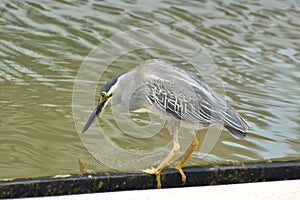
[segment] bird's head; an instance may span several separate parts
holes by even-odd
[[[98,103],[96,107],[89,118],[84,127],[82,131],[83,134],[90,126],[94,120],[99,114],[102,115],[111,105],[111,101],[115,92],[118,90],[119,86],[119,79],[124,73],[117,76],[116,76],[107,82],[101,91],[98,99]]]

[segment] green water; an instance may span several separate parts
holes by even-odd
[[[237,1],[183,1],[176,3],[169,1],[126,2],[112,1],[15,1],[1,0],[0,5],[0,106],[1,110],[0,117],[0,178],[48,176],[63,174],[117,170],[122,167],[107,166],[107,159],[130,161],[131,157],[117,156],[113,150],[106,147],[107,140],[100,134],[91,134],[84,137],[99,138],[99,155],[106,159],[102,163],[90,153],[82,142],[75,126],[72,104],[73,87],[78,71],[84,60],[103,40],[127,30],[137,28],[160,27],[183,34],[201,44],[208,52],[211,58],[218,68],[225,87],[228,102],[239,111],[251,127],[247,138],[241,141],[233,139],[225,130],[206,159],[199,159],[198,149],[185,165],[199,165],[211,163],[285,160],[300,159],[300,108],[299,104],[300,88],[300,22],[300,3],[296,1],[259,1],[244,3]],[[167,154],[170,149],[169,143],[171,139],[165,128],[153,138],[145,140],[124,134],[114,122],[112,112],[108,111],[102,118],[101,127],[114,145],[126,153],[137,150]],[[170,60],[185,67],[186,62],[174,54],[155,50],[136,50],[120,57],[112,63],[101,79],[97,88],[101,88],[106,80],[121,72],[126,71],[141,63],[146,59],[154,57]],[[108,60],[110,50],[115,49],[124,50],[128,47],[121,41],[111,44],[111,48],[107,48],[108,56],[101,61]],[[147,123],[147,116],[136,116],[132,118],[138,123]],[[168,39],[154,34],[154,39],[162,42]],[[171,49],[178,46],[175,40],[166,45]],[[133,43],[137,42],[138,38],[129,38],[123,42]],[[205,132],[201,132],[198,136],[200,143],[204,138]],[[84,116],[81,120],[81,126],[88,119]],[[129,163],[124,163],[124,169],[130,169]],[[150,157],[141,153],[139,159]],[[89,108],[82,108],[88,115]],[[100,64],[98,69],[105,69]],[[93,97],[94,94],[86,94]]]

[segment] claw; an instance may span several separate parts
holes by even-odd
[[[151,167],[150,169],[146,169],[142,171],[144,172],[152,175],[156,175],[157,187],[159,190],[161,187],[161,180],[160,178],[161,170],[157,169],[158,168]]]
[[[176,134],[172,134],[175,135],[176,135],[176,137],[173,138],[173,147],[171,151],[160,164],[157,168],[150,167],[152,168],[144,170],[142,171],[149,174],[151,174],[156,175],[157,187],[157,188],[161,188],[161,180],[160,176],[161,172],[179,150],[180,146],[178,140],[177,135],[177,131]]]
[[[155,176],[157,172],[156,168],[152,167],[149,169],[141,170],[144,172],[150,174],[155,174]]]
[[[182,178],[182,184],[185,184],[186,180],[186,176],[184,172],[183,171],[181,166],[178,165],[174,168],[178,170]]]

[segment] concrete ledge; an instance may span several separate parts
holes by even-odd
[[[253,183],[237,184],[214,186],[192,187],[168,189],[154,190],[125,191],[121,192],[113,192],[101,193],[85,194],[62,196],[49,197],[39,198],[28,198],[25,200],[40,200],[38,199],[47,200],[83,200],[81,199],[90,200],[98,199],[117,200],[130,200],[136,200],[153,199],[160,200],[158,199],[167,200],[185,200],[183,199],[194,200],[204,199],[207,200],[230,200],[234,199],[253,200],[253,199],[260,200],[272,199],[289,200],[296,200],[300,199],[300,180],[294,180],[290,181],[264,182],[257,183]]]
[[[117,191],[132,190],[152,189],[156,188],[156,184],[155,177],[141,172],[109,172],[107,173],[100,173],[77,175],[79,174],[50,177],[45,177],[22,179],[0,180],[0,198],[11,198],[30,197],[77,194]],[[187,178],[186,184],[182,186],[180,174],[174,169],[168,169],[163,171],[162,178],[162,188],[172,188],[198,186],[217,185],[226,184],[271,181],[300,179],[300,160],[295,161],[258,163],[248,163],[241,165],[213,165],[194,167],[184,167]]]

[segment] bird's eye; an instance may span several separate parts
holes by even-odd
[[[105,100],[107,100],[107,93],[105,92],[101,92],[100,96],[100,100],[101,102]]]

